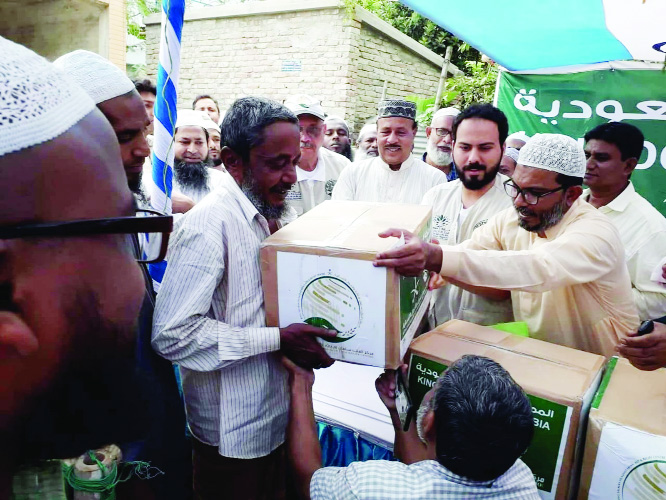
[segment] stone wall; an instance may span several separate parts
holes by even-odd
[[[237,98],[250,95],[259,95],[282,101],[291,94],[304,93],[320,98],[327,113],[345,116],[357,132],[366,119],[374,115],[386,78],[388,82],[387,96],[394,97],[412,95],[435,96],[442,58],[407,37],[363,9],[351,14],[336,0],[310,0],[305,3],[267,0],[194,10],[186,15],[183,31],[179,91],[179,107],[190,108],[193,98],[200,94],[212,94],[225,109]],[[148,77],[156,80],[159,49],[160,15],[146,18],[146,50]]]

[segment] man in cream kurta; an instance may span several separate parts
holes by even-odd
[[[332,200],[420,204],[425,193],[435,185],[446,183],[447,179],[445,174],[411,155],[417,127],[415,119],[416,109],[415,104],[405,101],[389,100],[380,102],[377,122],[378,132],[378,145],[379,157],[357,162],[351,167],[346,169],[341,173],[332,195]]]
[[[511,206],[511,201],[504,191],[502,183],[507,178],[497,174],[491,188],[470,208],[464,209],[461,202],[462,192],[464,187],[460,179],[437,186],[426,193],[423,199],[423,204],[432,206],[432,238],[444,245],[455,245],[471,238],[474,232],[487,223],[492,216]],[[451,284],[446,284],[441,288],[433,291],[428,319],[430,327],[433,328],[451,319],[459,319],[477,324],[484,325],[513,321],[511,299],[498,301],[489,299]]]
[[[613,355],[619,340],[638,327],[639,320],[631,293],[631,283],[624,259],[624,252],[618,232],[609,219],[581,199],[582,190],[580,184],[585,173],[585,160],[583,150],[574,139],[557,134],[537,134],[522,149],[513,179],[506,184],[506,190],[514,199],[514,209],[507,209],[489,220],[487,224],[475,231],[470,240],[454,246],[436,246],[411,237],[407,245],[378,255],[375,264],[394,267],[402,274],[412,274],[427,269],[437,271],[445,278],[453,278],[463,284],[510,290],[515,320],[527,322],[531,337],[607,356]],[[400,230],[385,231],[384,236],[399,236]]]

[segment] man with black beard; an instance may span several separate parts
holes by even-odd
[[[325,131],[325,135],[323,145],[325,148],[342,155],[353,162],[350,131],[347,123],[342,117],[329,115],[324,119]]]
[[[0,77],[6,91],[0,113],[0,182],[5,189],[0,201],[0,380],[0,498],[11,498],[12,476],[17,466],[37,459],[70,457],[110,443],[124,443],[145,437],[152,420],[147,379],[135,370],[136,321],[145,291],[142,273],[130,242],[132,233],[146,232],[148,217],[135,217],[135,202],[127,184],[120,148],[114,130],[94,102],[71,78],[31,51],[0,37]]]
[[[179,110],[174,137],[174,166],[173,189],[174,193],[180,193],[192,199],[195,204],[200,201],[220,184],[226,174],[214,168],[213,164],[208,158],[208,148],[209,134],[206,128],[207,121],[202,115],[202,111],[186,110]]]
[[[633,298],[629,273],[625,262],[622,242],[612,221],[581,198],[583,178],[587,170],[583,148],[575,139],[559,134],[535,134],[521,150],[513,177],[504,182],[505,191],[513,200],[514,207],[500,212],[475,231],[469,240],[453,246],[428,243],[406,234],[407,245],[378,254],[374,265],[395,267],[399,273],[414,276],[426,269],[439,274],[449,282],[465,288],[482,287],[510,291],[515,319],[526,322],[531,337],[606,356],[613,356],[617,343],[640,326]],[[477,183],[485,176],[484,169],[478,166],[471,170]],[[390,229],[380,234],[384,237],[400,237],[405,231]]]
[[[432,237],[442,245],[455,245],[471,238],[474,231],[486,223],[490,217],[511,206],[511,200],[505,194],[502,181],[506,179],[498,175],[499,164],[501,160],[508,129],[508,122],[503,112],[489,104],[470,106],[452,120],[451,135],[454,142],[452,149],[457,180],[435,186],[425,194],[422,203],[432,207]],[[434,278],[431,288],[442,285],[433,292],[428,316],[430,327],[433,328],[451,319],[459,319],[483,325],[512,321],[513,316],[509,292],[499,292],[480,289],[477,294]]]
[[[283,328],[266,328],[259,250],[262,242],[276,229],[286,207],[285,199],[296,178],[296,168],[301,156],[298,118],[284,106],[264,98],[248,97],[237,100],[226,113],[222,125],[222,160],[228,171],[219,187],[178,221],[169,250],[169,262],[157,300],[152,344],[160,355],[180,365],[189,424],[193,439],[194,492],[197,499],[221,498],[249,500],[285,498],[285,453],[284,444],[288,401],[287,374],[280,362],[280,352],[302,366],[313,368],[328,366],[333,363],[315,337],[334,337],[336,332],[299,323]]]
[[[317,436],[312,400],[314,373],[285,360],[288,369],[291,394],[288,433],[288,451],[301,499],[324,500],[332,499],[439,500],[485,499],[540,500],[535,481],[530,469],[519,459],[530,443],[533,435],[533,421],[531,405],[523,390],[499,364],[487,358],[478,356],[464,356],[449,367],[425,396],[418,412],[416,424],[404,432],[396,406],[396,372],[389,369],[376,380],[375,385],[380,398],[387,408],[395,431],[394,455],[399,461],[373,460],[353,462],[346,467],[322,467],[321,449]],[[401,369],[406,376],[407,365],[403,365]]]

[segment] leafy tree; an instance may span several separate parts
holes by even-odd
[[[345,0],[347,9],[351,10],[358,5],[373,13],[399,30],[444,58],[447,45],[452,45],[454,49],[451,60],[459,69],[464,70],[465,63],[469,60],[478,61],[481,56],[478,51],[426,18],[417,13],[410,8],[392,0]]]

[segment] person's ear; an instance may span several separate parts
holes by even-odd
[[[435,414],[433,409],[431,407],[423,417],[421,425],[423,430],[426,441],[430,443],[435,443],[437,434],[436,432],[435,419]]]
[[[566,190],[565,194],[565,198],[568,208],[582,195],[583,191],[581,186],[571,186]]]
[[[4,311],[0,311],[0,364],[4,360],[14,358],[28,357],[37,351],[39,347],[39,343],[36,335],[19,314],[12,312]]]
[[[223,146],[220,152],[222,162],[227,170],[229,172],[239,185],[243,182],[244,165],[243,160],[240,155],[227,146]]]
[[[432,131],[432,127],[428,126],[425,129],[426,134],[426,138],[430,138],[429,137]]]
[[[624,172],[627,176],[629,178],[638,163],[638,159],[636,158],[627,158],[629,159],[625,160]]]

